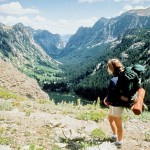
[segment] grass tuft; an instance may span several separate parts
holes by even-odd
[[[106,138],[106,136],[103,130],[99,129],[94,129],[91,134],[91,136],[93,139],[97,139],[102,140]]]
[[[102,120],[106,117],[107,113],[103,110],[99,111],[92,111],[86,112],[88,111],[84,112],[80,112],[77,116],[76,118],[80,120],[92,120],[98,122],[100,120]]]
[[[27,100],[27,98],[25,97],[12,92],[11,92],[3,87],[0,87],[0,98],[8,100],[6,99],[14,99],[23,100]]]

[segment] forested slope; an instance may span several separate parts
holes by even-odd
[[[125,66],[129,66],[138,63],[143,65],[147,68],[146,69],[143,79],[144,79],[144,86],[146,90],[146,97],[145,99],[147,104],[149,103],[150,95],[150,41],[150,29],[133,29],[129,30],[124,34],[122,38],[119,38],[106,47],[98,54],[92,59],[91,57],[86,63],[78,61],[77,61],[76,65],[72,65],[72,63],[68,64],[68,66],[64,67],[66,73],[64,74],[65,78],[64,78],[63,82],[66,82],[66,85],[70,91],[72,91],[81,96],[85,98],[93,100],[97,99],[97,97],[101,97],[102,100],[105,97],[110,76],[108,75],[106,65],[108,60],[112,58],[118,58],[122,61]]]

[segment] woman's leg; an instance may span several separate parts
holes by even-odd
[[[113,133],[115,135],[117,135],[117,127],[114,120],[114,117],[110,115],[108,115],[108,119]]]
[[[123,139],[123,131],[122,122],[122,118],[120,117],[113,117],[115,124],[117,128],[117,131],[118,141],[122,141]]]
[[[124,109],[125,108],[119,107],[110,106],[109,109],[109,114],[108,119],[112,130],[115,135],[117,135],[118,139],[118,141],[122,141],[123,137],[123,133],[122,120],[122,116]]]

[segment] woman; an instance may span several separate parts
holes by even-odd
[[[124,71],[124,67],[122,63],[117,59],[110,59],[107,64],[108,69],[108,73],[114,76],[112,78],[108,87],[108,92],[107,96],[104,100],[104,104],[110,107],[109,108],[108,118],[113,134],[112,139],[114,139],[116,140],[115,144],[116,146],[120,146],[122,145],[123,137],[122,117],[123,112],[124,108],[122,107],[121,106],[120,102],[120,98],[118,90],[116,86],[117,84],[119,74]]]

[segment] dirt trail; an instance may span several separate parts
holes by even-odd
[[[0,150],[17,150],[18,146],[22,150],[29,149],[29,146],[32,142],[36,145],[42,145],[45,147],[44,150],[51,150],[54,145],[59,145],[62,150],[66,150],[67,143],[62,142],[61,138],[65,138],[72,139],[79,138],[83,137],[88,139],[91,132],[96,128],[100,128],[109,136],[111,135],[111,131],[107,119],[105,119],[97,123],[93,121],[88,121],[78,120],[66,115],[56,114],[52,114],[41,112],[37,112],[31,113],[28,117],[24,112],[20,112],[17,108],[12,111],[0,111],[0,126],[1,130],[5,130],[5,135],[11,139],[9,140],[13,140],[13,144],[10,141],[11,149],[10,146],[3,147],[5,146],[0,145]],[[121,150],[150,150],[150,141],[146,141],[146,136],[150,130],[149,125],[150,121],[146,121],[144,122],[138,119],[131,119],[124,123],[124,143]],[[99,150],[95,148],[89,150]],[[69,148],[73,150],[73,146]]]

